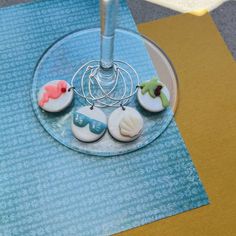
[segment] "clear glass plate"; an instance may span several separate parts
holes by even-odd
[[[119,155],[134,151],[147,145],[160,136],[167,127],[171,121],[177,105],[177,77],[173,67],[169,60],[163,51],[152,42],[136,33],[121,29],[116,29],[115,49],[114,58],[128,63],[134,67],[139,75],[141,81],[149,80],[154,76],[158,74],[160,80],[166,84],[171,94],[171,107],[160,113],[151,113],[144,110],[140,107],[135,95],[128,105],[137,109],[142,115],[144,119],[144,129],[142,135],[135,141],[128,143],[118,142],[111,137],[108,132],[99,140],[93,143],[87,143],[81,142],[74,137],[71,130],[71,117],[73,110],[81,106],[87,105],[85,101],[75,95],[74,100],[70,107],[59,113],[49,113],[42,110],[37,104],[37,95],[40,87],[52,80],[65,80],[70,83],[74,74],[79,67],[88,61],[93,60],[99,60],[100,56],[100,28],[91,29],[75,32],[61,39],[51,46],[44,54],[36,67],[33,79],[32,94],[32,102],[35,113],[38,119],[47,132],[54,138],[62,144],[76,151],[84,153],[103,157]],[[105,108],[103,109],[107,116],[116,108]]]

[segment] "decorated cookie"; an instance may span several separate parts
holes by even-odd
[[[138,100],[141,106],[145,109],[151,112],[159,112],[163,110],[169,106],[170,99],[170,95],[168,90],[166,86],[156,78],[153,78],[152,80],[145,82],[141,84],[137,94]]]
[[[102,110],[98,108],[95,107],[91,108],[90,106],[80,107],[77,111],[75,111],[73,115],[72,126],[72,131],[75,137],[79,140],[85,142],[93,142],[97,140],[102,137],[105,132],[107,128],[107,120],[106,116]]]
[[[50,112],[59,112],[63,110],[70,105],[73,99],[73,89],[68,89],[71,87],[70,86],[66,81],[62,80],[55,80],[49,82],[43,86],[40,90],[38,94],[38,105],[44,110]]]
[[[136,139],[141,135],[143,127],[143,119],[139,112],[133,108],[129,107],[124,107],[124,110],[123,108],[119,108],[112,112],[108,120],[108,126],[109,132],[116,140],[126,142],[132,141]]]

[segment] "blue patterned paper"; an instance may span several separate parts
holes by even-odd
[[[166,130],[156,141],[144,148],[124,156],[103,159],[77,153],[61,145],[46,133],[35,117],[31,104],[30,94],[34,69],[38,60],[46,48],[59,38],[72,31],[80,29],[99,25],[98,0],[52,0],[50,1],[37,1],[33,3],[21,5],[0,10],[0,86],[0,191],[0,235],[9,236],[63,235],[67,236],[90,235],[107,235],[128,229],[204,205],[208,204],[208,198],[200,181],[174,120],[170,124]],[[135,29],[135,25],[125,2],[121,0],[120,25],[127,28]]]

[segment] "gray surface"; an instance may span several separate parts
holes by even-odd
[[[221,6],[212,12],[211,14],[227,45],[236,60],[236,1],[230,1],[225,3]],[[176,12],[168,9],[142,0],[127,0],[133,15],[136,23],[146,22],[157,19],[178,14],[180,14]],[[6,6],[18,3],[27,2],[30,0],[0,0],[0,6]]]
[[[220,7],[212,12],[212,16],[228,47],[235,59],[236,59],[236,3],[235,1],[231,1],[225,3]]]
[[[236,60],[236,1],[230,1],[225,3],[213,11],[211,14],[229,49],[233,55]],[[163,7],[147,2],[143,0],[128,0],[128,3],[132,11],[133,16],[137,24],[138,23],[147,22],[153,20],[174,15],[179,14],[179,13]]]

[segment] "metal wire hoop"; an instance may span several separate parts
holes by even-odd
[[[77,71],[76,71],[71,80],[71,87],[74,91],[79,97],[84,99],[89,105],[102,108],[107,107],[117,107],[126,105],[130,100],[137,92],[139,83],[140,82],[138,74],[134,68],[129,64],[125,62],[117,59],[114,63],[115,76],[114,80],[114,84],[108,90],[103,87],[99,81],[96,76],[99,70],[100,66],[100,61],[96,60],[92,60],[82,65]],[[97,92],[91,87],[96,84]],[[120,93],[118,90],[119,85],[121,89]]]

